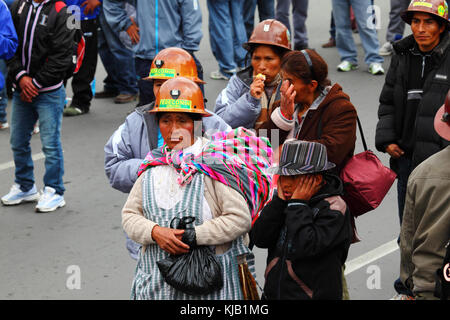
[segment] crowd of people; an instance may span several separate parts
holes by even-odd
[[[132,285],[131,299],[255,299],[255,275],[253,247],[268,248],[268,255],[264,286],[260,299],[349,299],[344,270],[348,251],[355,238],[354,217],[343,197],[346,191],[339,174],[355,152],[357,112],[343,84],[334,83],[328,76],[328,63],[313,49],[309,48],[306,26],[308,0],[275,1],[207,1],[211,50],[219,66],[209,77],[215,80],[226,80],[227,84],[215,101],[213,111],[205,109],[203,69],[195,54],[202,38],[202,13],[197,1],[82,0],[74,1],[17,0],[11,3],[0,3],[3,26],[0,38],[0,56],[7,64],[7,72],[3,65],[0,79],[1,103],[6,102],[8,82],[12,88],[10,142],[15,164],[15,180],[10,192],[0,199],[4,206],[37,200],[36,212],[52,212],[65,205],[63,180],[64,164],[61,142],[62,116],[76,116],[88,113],[94,98],[114,98],[115,103],[137,102],[136,108],[114,132],[105,145],[105,171],[112,187],[129,195],[122,211],[122,223],[130,256],[138,262]],[[436,299],[446,296],[444,283],[449,276],[435,277],[444,260],[450,236],[450,208],[446,196],[450,187],[449,155],[450,123],[450,49],[448,6],[445,0],[391,1],[391,12],[386,44],[380,48],[370,0],[332,0],[332,36],[324,47],[336,47],[341,60],[336,70],[346,72],[359,68],[353,33],[358,31],[365,53],[364,60],[371,75],[384,75],[383,55],[393,54],[380,97],[375,142],[378,151],[389,153],[391,167],[397,175],[397,185],[401,258],[400,276],[394,284],[398,299]],[[173,285],[159,262],[205,249],[209,249],[220,270],[221,284],[200,293]],[[37,123],[45,157],[44,188],[42,194],[36,188],[29,140]],[[92,93],[98,55],[107,72],[102,92]],[[71,103],[67,104],[65,86],[70,77],[73,91]],[[0,129],[8,128],[4,106],[0,105]],[[256,4],[262,21],[253,26]],[[412,34],[403,38],[404,23],[410,25]],[[74,29],[66,22],[73,18],[73,11],[77,14]],[[173,221],[186,221],[184,228],[174,226]],[[294,23],[290,26],[290,6]]]

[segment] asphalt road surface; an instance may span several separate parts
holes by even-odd
[[[90,114],[63,119],[62,136],[65,164],[64,182],[67,190],[65,194],[66,206],[53,213],[39,214],[34,212],[34,204],[27,204],[11,207],[0,206],[0,299],[129,299],[131,285],[136,264],[129,256],[125,246],[125,239],[121,224],[121,210],[127,195],[111,188],[104,172],[104,145],[114,131],[134,108],[134,103],[122,105],[114,104],[112,99],[100,100],[94,99]],[[351,246],[347,263],[346,277],[351,299],[364,299],[383,300],[394,296],[393,282],[399,274],[399,251],[395,242],[399,232],[395,183],[380,207],[356,220],[358,231],[362,241]],[[320,45],[328,40],[331,6],[331,1],[327,0],[310,1],[309,16],[307,22],[310,47],[316,49],[329,64],[329,76],[332,81],[341,84],[355,106],[361,119],[369,148],[374,150],[374,138],[377,119],[378,99],[385,77],[369,75],[363,60],[364,54],[358,34],[354,35],[359,51],[360,70],[347,73],[337,73],[336,67],[340,61],[336,48],[322,49]],[[217,95],[226,85],[226,81],[209,79],[209,74],[218,68],[209,46],[208,15],[205,1],[199,1],[203,15],[203,38],[198,56],[204,66],[208,106],[211,110]],[[14,169],[9,141],[9,130],[0,132],[0,195],[6,194],[13,183]],[[32,152],[35,157],[35,173],[38,190],[43,188],[44,161],[42,155],[39,134],[32,137]],[[385,41],[385,34],[388,21],[389,1],[376,1],[379,23],[378,36],[381,46]],[[265,250],[256,249],[258,284],[264,285]],[[101,91],[105,72],[100,58],[96,74],[96,90]],[[376,152],[384,164],[388,163],[387,155]],[[358,137],[356,152],[362,151],[362,144]],[[384,68],[389,69],[390,57],[385,59]],[[67,96],[71,97],[71,86],[67,87]]]

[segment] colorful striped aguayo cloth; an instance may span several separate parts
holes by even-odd
[[[179,173],[178,183],[182,185],[189,183],[196,172],[203,173],[211,178],[231,187],[241,193],[247,201],[252,217],[252,224],[257,218],[264,205],[271,199],[270,188],[272,177],[265,172],[271,166],[272,150],[269,140],[263,137],[258,137],[251,131],[240,127],[228,132],[221,132],[214,134],[203,146],[200,154],[185,153],[181,150],[170,151],[165,144],[160,148],[150,151],[139,168],[138,175],[142,174],[148,167],[160,165],[169,165],[175,168]]]

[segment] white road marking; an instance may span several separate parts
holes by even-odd
[[[10,168],[14,168],[15,166],[14,161],[9,161],[11,162],[8,162],[0,164],[0,171],[2,171]],[[45,157],[45,155],[41,152],[33,155],[32,156],[33,161],[38,161],[36,160],[44,159]]]
[[[360,256],[345,263],[345,270],[344,274],[347,275],[363,267],[368,264],[385,256],[395,251],[399,248],[397,243],[397,239],[388,242]]]

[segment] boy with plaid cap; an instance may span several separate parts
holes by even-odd
[[[274,195],[272,201],[267,204],[254,224],[251,234],[252,240],[258,248],[268,248],[268,254],[263,297],[267,299],[294,299],[298,300],[321,299],[342,299],[342,267],[346,260],[352,236],[352,230],[349,211],[341,196],[343,192],[343,185],[339,177],[326,171],[336,166],[327,159],[326,147],[320,143],[295,140],[287,140],[283,146],[279,166],[270,168],[270,173],[279,175],[277,191]]]

